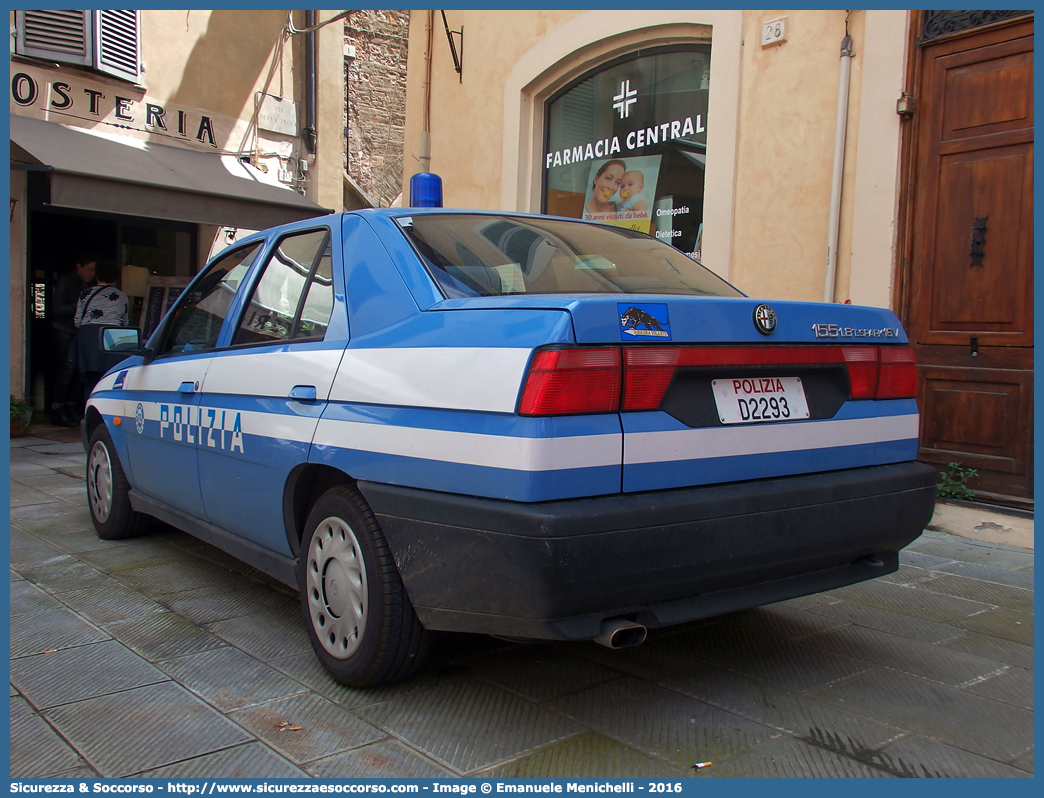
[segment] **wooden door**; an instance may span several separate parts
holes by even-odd
[[[970,485],[984,499],[1032,500],[1033,351],[1033,17],[1026,22],[972,33],[918,48],[920,83],[915,93],[918,105],[915,120],[911,236],[907,325],[919,366],[918,402],[922,412],[919,459],[942,466],[954,460],[979,472]]]

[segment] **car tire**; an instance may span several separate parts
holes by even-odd
[[[321,495],[308,516],[296,570],[308,633],[316,655],[335,680],[351,687],[368,687],[408,678],[422,665],[434,637],[419,622],[378,522],[363,498],[349,487],[336,487]]]
[[[86,471],[88,506],[95,529],[100,538],[110,540],[131,538],[145,532],[151,520],[149,516],[134,511],[131,506],[129,496],[130,487],[112,441],[105,424],[99,424],[91,436],[87,454]]]

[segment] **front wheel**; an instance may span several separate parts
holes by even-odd
[[[130,487],[110,436],[104,423],[100,423],[94,431],[90,439],[85,474],[89,507],[94,526],[99,537],[108,540],[124,539],[136,536],[144,532],[151,518],[133,510],[130,503],[129,494]]]
[[[317,657],[337,682],[356,687],[373,686],[406,678],[419,669],[430,647],[432,635],[423,628],[416,616],[380,527],[362,496],[348,487],[331,488],[317,501],[307,519],[298,566],[298,582],[309,635]]]

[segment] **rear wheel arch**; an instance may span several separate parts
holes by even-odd
[[[312,509],[321,496],[332,488],[342,486],[356,489],[356,482],[351,476],[340,470],[324,464],[305,463],[294,468],[288,477],[284,491],[283,512],[288,543],[295,557],[301,555],[301,543],[306,521]]]

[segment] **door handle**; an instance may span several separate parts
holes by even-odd
[[[178,390],[181,393],[194,393],[196,389],[196,384],[191,381],[183,381]]]
[[[297,385],[289,392],[289,399],[297,401],[311,401],[313,402],[317,400],[317,391],[315,386]]]

